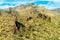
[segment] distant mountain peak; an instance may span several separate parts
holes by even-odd
[[[56,8],[58,9],[52,10],[53,11],[57,13],[60,13],[60,8]]]

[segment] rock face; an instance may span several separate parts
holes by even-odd
[[[12,38],[15,26],[15,20],[16,18],[10,14],[5,13],[7,14],[2,14],[0,17],[0,37],[4,40],[12,40],[14,38]]]

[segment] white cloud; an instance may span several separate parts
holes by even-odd
[[[15,6],[10,6],[6,5],[4,6],[0,6],[1,9],[12,7],[13,7]]]
[[[48,9],[55,9],[60,8],[60,2],[58,2],[54,0],[55,1],[51,1],[47,4],[43,4],[45,5],[41,4],[38,6],[44,6]]]

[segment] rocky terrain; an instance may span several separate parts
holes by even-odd
[[[1,9],[0,10],[0,40],[60,40],[60,14],[57,13],[53,11],[47,9],[43,6],[39,6],[32,4],[28,4],[30,5],[21,5],[13,8]]]

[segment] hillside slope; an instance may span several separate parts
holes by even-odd
[[[0,40],[60,40],[60,14],[58,14],[53,11],[49,10],[42,6],[43,7],[36,6],[38,5],[31,4],[29,5],[23,5],[15,7],[16,8],[2,9],[0,11]]]

